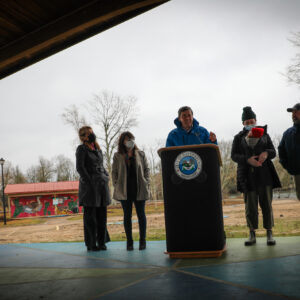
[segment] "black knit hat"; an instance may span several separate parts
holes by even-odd
[[[253,112],[251,107],[249,106],[247,106],[243,108],[242,121],[244,122],[245,120],[254,119],[256,120],[256,114]]]

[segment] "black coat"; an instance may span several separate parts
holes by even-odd
[[[237,190],[243,193],[254,190],[258,187],[270,185],[274,188],[281,187],[280,181],[274,166],[271,160],[277,155],[270,137],[267,133],[267,126],[264,127],[264,135],[260,139],[254,148],[249,147],[247,143],[245,138],[248,133],[245,129],[237,134],[234,138],[232,146],[231,157],[234,162],[238,163],[237,172]],[[268,153],[268,158],[264,162],[261,167],[254,167],[250,165],[247,161],[251,156],[260,154],[265,151]]]
[[[103,156],[101,150],[92,150],[88,147],[83,144],[77,147],[76,154],[76,169],[80,176],[79,185],[79,205],[82,206],[96,207],[105,206],[109,205],[111,201],[110,196],[108,185],[109,177],[107,172],[103,166]]]
[[[278,148],[279,154],[280,162],[285,169],[292,175],[296,175],[300,174],[300,125],[294,125],[294,126],[288,129],[284,132],[283,136]]]

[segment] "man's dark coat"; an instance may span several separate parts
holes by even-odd
[[[298,124],[288,129],[284,132],[283,136],[278,148],[280,162],[285,169],[292,175],[299,175],[300,173],[300,125]]]

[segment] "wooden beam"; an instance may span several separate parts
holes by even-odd
[[[98,33],[103,31],[129,19],[170,0],[154,0],[132,1],[136,3],[127,6],[128,1],[110,0],[109,5],[104,5],[103,1],[98,0],[91,2],[87,5],[61,18],[5,46],[0,49],[0,79],[36,62],[62,50]]]

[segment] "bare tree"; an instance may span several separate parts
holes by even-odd
[[[39,157],[39,161],[38,165],[30,167],[27,171],[27,180],[30,182],[48,182],[52,181],[54,173],[54,170],[53,163],[45,158],[41,157]]]
[[[4,190],[6,186],[8,184],[13,184],[13,166],[10,161],[6,161],[3,167],[3,172]],[[1,212],[3,209],[3,205],[5,202],[5,207],[9,206],[8,205],[7,197],[5,194],[3,200],[2,189],[2,180],[0,180],[0,189],[1,193],[0,199],[1,199],[0,204],[0,208]]]
[[[56,180],[59,181],[68,181],[77,180],[78,178],[78,176],[75,170],[75,168],[74,164],[71,159],[68,158],[63,155],[58,155],[55,159],[55,163],[54,170],[56,174]]]
[[[297,48],[298,52],[292,60],[291,64],[287,67],[286,76],[288,80],[288,82],[298,84],[296,85],[300,86],[300,32],[298,32],[292,34],[292,38],[288,40]]]
[[[137,99],[132,96],[125,98],[115,95],[113,92],[103,91],[98,95],[94,95],[94,97],[88,104],[88,110],[93,119],[94,124],[99,128],[100,134],[98,137],[104,145],[104,154],[107,168],[109,173],[111,174],[111,162],[113,153],[117,145],[117,139],[121,132],[128,130],[133,127],[137,126],[137,106],[136,108]]]
[[[231,154],[232,140],[227,141],[221,140],[219,143],[220,153],[221,151],[222,162],[222,166],[220,171],[221,179],[221,187],[222,193],[226,195],[227,194],[236,192],[236,167],[237,169],[236,163],[232,161],[231,156]]]
[[[52,180],[52,177],[54,172],[53,163],[49,160],[46,159],[42,157],[39,157],[39,165],[37,166],[38,172],[38,178],[39,182],[48,182]]]
[[[144,147],[148,161],[149,161],[150,173],[150,199],[153,200],[159,200],[163,199],[162,184],[161,164],[160,159],[157,152],[158,149],[163,147],[164,142],[161,140],[156,140],[156,142],[150,146]]]
[[[28,182],[33,183],[38,182],[38,172],[36,166],[32,166],[28,168],[26,172],[26,178]]]
[[[4,187],[8,184],[12,184],[14,183],[13,178],[13,168],[14,170],[12,163],[8,161],[6,161],[3,167],[4,183]],[[2,185],[2,180],[1,183]],[[2,186],[1,187],[2,189]]]
[[[72,105],[69,107],[64,109],[64,113],[61,116],[65,123],[71,125],[77,133],[80,128],[85,125],[87,125],[87,123],[84,116],[79,114],[79,110],[77,106],[76,105]]]
[[[27,181],[26,177],[25,176],[20,169],[19,166],[16,166],[16,167],[12,169],[13,182],[16,184],[22,183],[26,183]]]
[[[13,178],[13,166],[11,162],[7,161],[6,161],[3,167],[3,174],[4,188],[5,188],[7,184],[12,184],[14,183]],[[0,180],[0,187],[1,201],[2,199],[2,180]]]
[[[93,99],[89,101],[85,106],[92,121],[90,124],[94,129],[98,139],[103,147],[105,163],[110,175],[111,173],[111,166],[112,156],[117,144],[117,139],[121,132],[128,130],[133,127],[137,126],[137,100],[134,96],[125,97],[125,98],[108,91],[103,91],[98,95],[94,95]],[[74,105],[64,111],[66,112],[62,116],[65,122],[77,130],[84,123],[86,124],[84,117],[80,116],[78,108]]]

